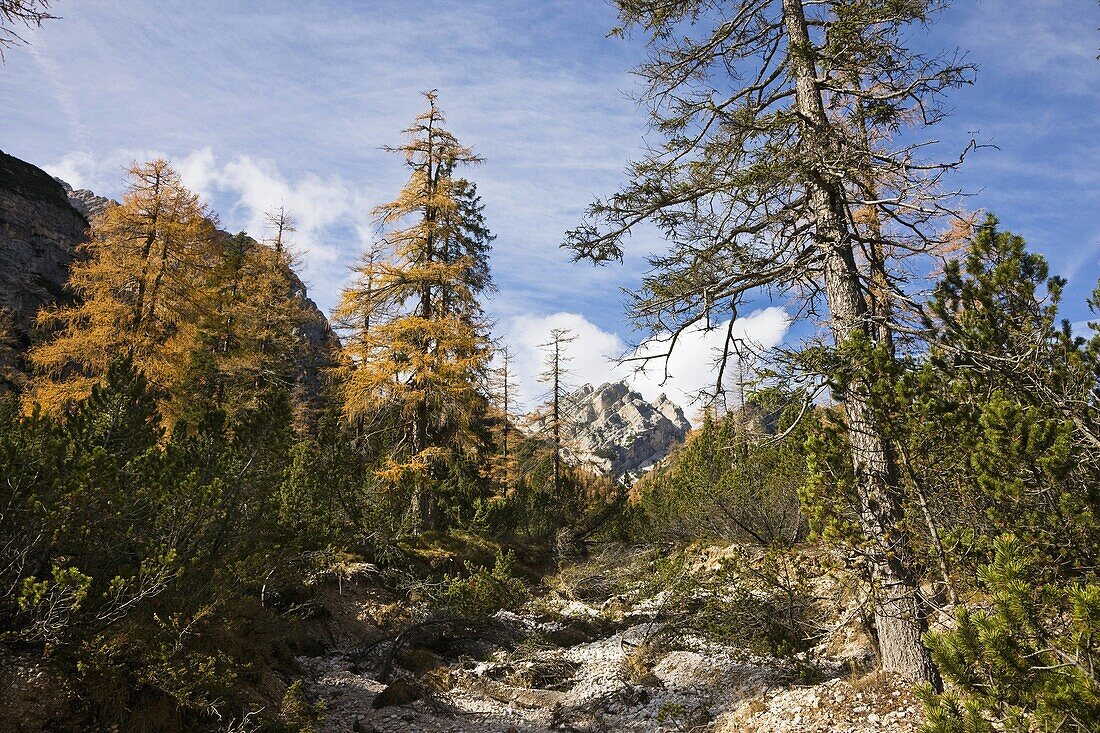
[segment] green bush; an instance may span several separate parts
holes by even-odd
[[[515,575],[516,561],[514,551],[504,552],[498,550],[493,567],[475,566],[469,561],[465,562],[466,574],[448,575],[444,577],[440,591],[435,599],[437,607],[451,615],[474,619],[487,617],[501,610],[515,610],[524,604],[531,596],[523,580]]]
[[[629,540],[692,541],[696,539],[729,540],[753,544],[791,546],[805,535],[805,522],[800,509],[798,490],[806,478],[806,461],[801,448],[806,427],[794,423],[800,396],[768,391],[755,394],[743,410],[718,418],[708,414],[700,427],[666,465],[639,481],[634,490],[635,499],[618,522],[619,537]],[[773,433],[793,428],[787,437],[779,440]]]
[[[274,664],[298,620],[292,606],[277,600],[311,571],[307,552],[316,540],[280,513],[281,488],[294,438],[288,401],[279,394],[261,394],[259,407],[229,419],[213,404],[195,405],[167,437],[147,382],[124,361],[111,367],[104,384],[63,416],[21,415],[13,401],[0,409],[0,517],[0,585],[15,591],[0,596],[0,642],[39,652],[84,701],[88,727],[174,731],[219,713],[233,717],[260,706],[246,680]],[[261,602],[260,589],[267,584],[268,602]]]
[[[1089,733],[1100,729],[1100,583],[1041,583],[1041,572],[1015,537],[1005,534],[994,543],[994,560],[980,572],[981,585],[989,598],[985,608],[959,610],[954,630],[929,635],[928,641],[934,659],[950,688],[940,695],[925,687],[922,691],[928,718],[924,733],[990,733],[994,731]]]

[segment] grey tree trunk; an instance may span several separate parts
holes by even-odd
[[[921,637],[926,628],[907,536],[901,524],[902,516],[895,462],[870,398],[870,384],[856,364],[854,377],[841,397],[845,408],[852,462],[859,505],[859,523],[867,538],[880,668],[915,681],[937,681],[937,673]],[[825,286],[833,334],[837,346],[870,336],[867,313],[844,208],[842,183],[820,170],[809,170],[806,183],[815,221],[817,243],[823,257]],[[830,149],[830,125],[816,80],[816,70],[802,0],[783,0],[785,30],[790,50],[790,70],[795,79],[797,108],[803,122],[803,146],[813,160],[828,161]]]

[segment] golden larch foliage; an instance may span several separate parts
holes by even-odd
[[[89,241],[81,247],[81,256],[71,269],[69,286],[78,304],[40,312],[39,324],[55,333],[52,340],[34,347],[29,356],[37,373],[27,399],[49,410],[58,410],[88,395],[114,359],[128,356],[156,389],[167,390],[178,378],[197,339],[197,329],[203,308],[210,302],[204,279],[194,277],[195,271],[210,266],[217,232],[207,208],[184,185],[166,160],[131,165],[122,204],[110,207],[91,227]]]
[[[166,160],[131,165],[123,199],[92,222],[88,239],[71,271],[68,285],[76,303],[42,311],[37,321],[52,336],[32,348],[29,358],[36,372],[24,401],[29,410],[35,403],[54,413],[87,396],[115,359],[128,357],[153,386],[168,428],[197,396],[231,415],[256,406],[267,388],[292,389],[295,376],[295,357],[301,347],[300,327],[306,314],[292,275],[292,257],[282,245],[282,235],[294,229],[284,221],[278,249],[261,244],[244,233],[232,236],[220,231],[208,207],[183,185],[179,175]],[[208,373],[195,375],[196,363],[208,364]]]
[[[474,423],[487,409],[482,390],[492,352],[477,295],[489,287],[487,253],[492,237],[485,228],[474,185],[453,175],[459,166],[477,164],[481,160],[443,127],[444,118],[433,93],[428,93],[429,107],[406,132],[410,142],[391,150],[403,154],[412,173],[397,199],[374,210],[385,238],[364,255],[333,316],[345,333],[343,377],[345,417],[351,422],[375,431],[390,429],[392,449],[378,475],[385,480],[426,485],[445,456],[460,452],[476,452],[483,448]],[[432,525],[432,502],[425,489],[417,491],[422,527]]]

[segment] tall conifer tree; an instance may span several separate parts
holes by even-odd
[[[425,94],[429,106],[406,131],[410,141],[390,151],[402,154],[412,174],[397,199],[374,210],[385,233],[381,250],[390,256],[387,262],[375,252],[362,259],[354,286],[345,290],[334,317],[346,329],[344,411],[349,420],[392,435],[389,456],[379,475],[390,482],[411,482],[414,487],[413,509],[419,529],[438,528],[441,519],[432,486],[441,479],[450,455],[480,452],[484,446],[476,424],[487,408],[481,391],[492,350],[478,297],[491,288],[487,256],[492,237],[486,229],[474,183],[456,175],[459,168],[480,163],[481,159],[443,127],[445,120],[434,91]]]
[[[726,339],[728,357],[739,307],[761,292],[789,297],[801,313],[826,313],[835,348],[827,366],[809,365],[831,381],[844,410],[849,466],[864,539],[858,550],[867,558],[875,599],[876,636],[883,668],[916,679],[934,679],[935,671],[921,637],[925,627],[917,574],[903,520],[896,461],[874,395],[890,388],[893,312],[886,289],[894,287],[885,254],[924,252],[944,244],[935,224],[950,210],[940,179],[960,160],[936,161],[925,142],[897,143],[899,128],[933,125],[942,118],[941,93],[968,81],[970,68],[950,58],[924,56],[904,46],[906,27],[927,21],[944,3],[936,1],[840,0],[822,3],[799,0],[616,0],[624,27],[648,34],[651,56],[640,68],[655,127],[664,140],[633,166],[631,182],[619,193],[590,207],[590,219],[569,234],[567,242],[577,257],[603,261],[622,257],[621,238],[645,220],[660,226],[671,242],[671,252],[656,258],[633,307],[635,320],[674,347],[680,335],[724,309],[731,316]]]

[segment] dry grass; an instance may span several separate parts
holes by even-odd
[[[602,548],[587,559],[564,567],[559,573],[548,580],[549,587],[565,598],[587,602],[602,600],[631,591],[644,576],[650,563],[660,552],[651,548],[641,549],[618,545],[609,545]]]
[[[556,690],[561,691],[568,690],[572,685],[573,679],[580,665],[565,659],[557,658],[544,658],[518,662],[514,664],[512,670],[502,679],[506,684],[529,689]]]
[[[659,686],[660,682],[654,674],[653,670],[659,660],[659,651],[650,643],[646,642],[641,644],[624,657],[622,664],[623,675],[629,682],[646,686]]]

